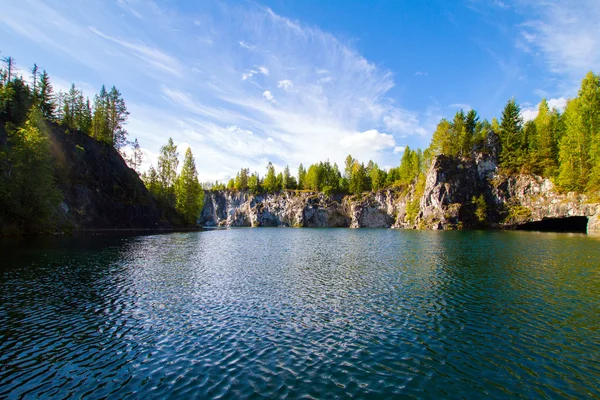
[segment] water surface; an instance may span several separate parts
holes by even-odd
[[[443,398],[518,397],[526,398],[600,397],[600,240],[585,235],[524,232],[455,232],[329,229],[258,229],[221,230],[136,237],[88,237],[0,242],[0,398],[40,397],[179,398],[387,398],[395,396]]]

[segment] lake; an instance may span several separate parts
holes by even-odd
[[[418,398],[547,397],[600,397],[600,238],[583,235],[527,232],[451,232],[368,229],[248,228],[145,236],[97,236],[0,241],[0,398],[40,397],[179,398],[387,398],[401,396]]]

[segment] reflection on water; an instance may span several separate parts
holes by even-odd
[[[419,397],[600,397],[600,265],[600,242],[592,236],[520,232],[436,232],[330,229],[239,229],[136,237],[97,237],[0,242],[0,398],[89,396],[94,397],[258,397],[388,397],[396,395]]]

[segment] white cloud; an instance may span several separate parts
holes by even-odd
[[[246,80],[256,74],[270,75],[269,74],[269,69],[263,66],[260,66],[255,69],[251,69],[242,74],[242,80]]]
[[[548,104],[550,108],[551,109],[555,108],[559,110],[559,111],[563,111],[566,106],[567,102],[567,98],[564,97],[549,99]]]
[[[429,74],[426,72],[420,71],[416,71],[418,72],[415,72],[415,76],[426,76]]]
[[[526,122],[534,119],[537,117],[539,104],[534,107],[526,107],[522,108],[521,113],[522,118]],[[549,108],[551,109],[555,108],[559,110],[559,111],[563,111],[566,106],[567,100],[564,96],[559,98],[554,98],[547,100]]]
[[[278,83],[278,88],[282,88],[284,91],[288,92],[292,91],[293,87],[293,82],[289,80],[285,79],[286,80],[280,80]]]
[[[393,153],[396,154],[402,153],[404,152],[406,147],[404,146],[395,146],[393,150]]]
[[[267,90],[263,92],[262,96],[268,101],[272,102],[274,99],[273,95],[272,94],[269,90]]]
[[[239,41],[239,45],[244,48],[251,50],[254,50],[255,48],[256,47],[249,44],[244,41]]]
[[[393,147],[395,146],[395,141],[392,135],[381,133],[374,129],[372,129],[367,131],[348,136],[341,139],[340,143],[344,148],[351,149],[367,149],[373,151],[377,151]]]
[[[539,50],[553,72],[564,73],[580,81],[587,71],[600,69],[600,15],[600,1],[574,0],[554,2],[536,0],[530,2],[532,14],[536,16],[522,25],[521,35],[524,41],[532,47]]]
[[[535,119],[538,113],[538,111],[537,107],[535,108],[523,108],[521,111],[521,115],[522,117],[524,122],[526,122]]]
[[[464,111],[468,111],[472,109],[470,105],[465,103],[453,103],[448,106],[448,108],[461,110],[462,109]]]

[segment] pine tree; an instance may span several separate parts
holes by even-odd
[[[129,113],[120,92],[113,86],[107,96],[106,110],[107,112],[107,126],[111,145],[118,150],[126,144],[127,131],[124,128],[124,124],[126,123]]]
[[[199,215],[202,208],[203,198],[203,193],[199,184],[195,162],[193,157],[192,150],[188,147],[185,153],[184,160],[181,172],[176,182],[175,194],[176,196],[176,210],[183,216],[185,221],[190,224],[196,224]]]
[[[132,169],[134,169],[139,175],[140,171],[139,173],[143,159],[143,155],[138,141],[136,137],[133,142],[131,144],[132,149],[132,153],[128,163]]]

